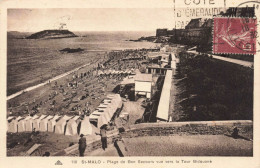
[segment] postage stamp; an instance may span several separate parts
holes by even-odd
[[[219,53],[230,54],[228,53],[237,54],[255,54],[256,52],[256,48],[257,26],[257,19],[255,18],[242,18],[238,17],[232,18],[226,17],[224,18],[220,17],[218,18],[214,18],[213,39],[213,53]]]

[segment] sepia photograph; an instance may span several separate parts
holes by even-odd
[[[258,67],[255,63],[260,50],[259,35],[259,1],[240,1],[235,3],[231,0],[173,0],[168,7],[112,7],[76,7],[22,6],[5,8],[6,22],[6,62],[4,67],[6,71],[5,103],[1,107],[6,127],[4,140],[6,145],[5,158],[22,158],[59,157],[52,166],[64,165],[63,157],[71,159],[71,165],[79,164],[76,158],[85,159],[80,161],[83,165],[108,163],[113,165],[119,163],[109,160],[103,161],[98,159],[103,157],[114,158],[126,157],[130,159],[138,157],[133,163],[144,164],[158,163],[152,157],[161,158],[163,163],[171,167],[175,164],[211,164],[214,157],[233,158],[254,158],[256,149],[255,144],[260,141],[255,139],[255,105],[256,75],[254,70]],[[192,157],[192,160],[165,160],[161,157]],[[141,157],[150,157],[148,161]]]

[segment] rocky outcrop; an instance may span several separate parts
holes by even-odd
[[[77,37],[77,35],[76,35],[72,32],[68,30],[45,30],[38,32],[31,35],[25,38],[30,39],[49,39],[66,38]]]

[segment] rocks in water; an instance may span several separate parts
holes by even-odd
[[[60,51],[60,52],[65,53],[72,53],[84,51],[84,49],[79,48],[75,49],[71,48],[65,48],[61,50]]]

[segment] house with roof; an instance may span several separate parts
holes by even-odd
[[[152,74],[137,74],[135,77],[135,97],[140,96],[145,96],[147,98],[151,98],[152,90]]]

